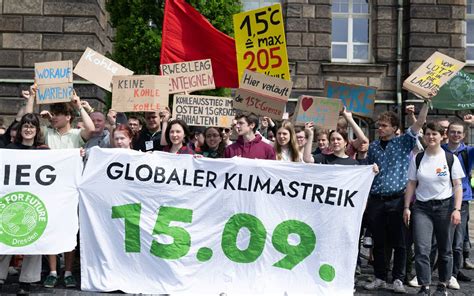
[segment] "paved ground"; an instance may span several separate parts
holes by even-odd
[[[51,295],[78,296],[107,295],[128,295],[120,292],[114,293],[99,293],[83,292],[78,289],[66,289],[61,285],[54,289],[47,289],[38,284],[39,285],[33,285],[31,290],[30,295],[36,295],[40,296]],[[370,281],[373,275],[371,266],[367,265],[367,261],[363,259],[362,266],[362,274],[356,278],[356,292],[354,295],[366,296],[364,295],[401,295],[393,293],[390,287],[384,290],[371,292],[364,290],[363,286]],[[18,276],[10,276],[7,283],[0,289],[0,295],[15,295],[18,288]],[[469,296],[474,295],[474,280],[471,282],[460,282],[461,290],[457,291],[453,290],[449,290],[449,295],[459,296],[464,295]],[[474,218],[469,222],[471,242],[474,242]],[[461,271],[466,275],[474,279],[474,270],[463,270]],[[404,295],[413,295],[417,293],[418,289],[416,288],[407,287],[408,294]],[[474,204],[470,206],[471,217],[474,217]],[[76,277],[79,281],[80,277],[78,268],[76,268]],[[471,259],[474,259],[474,247],[471,251]],[[436,272],[433,279],[433,283],[436,283],[437,277]],[[433,286],[431,291],[435,291],[435,286]]]

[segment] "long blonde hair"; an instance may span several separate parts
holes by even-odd
[[[296,138],[296,134],[293,126],[291,122],[286,120],[285,119],[279,129],[282,128],[286,129],[289,133],[290,135],[290,139],[288,145],[291,157],[291,161],[296,162],[300,162],[301,158]],[[279,143],[277,138],[274,144],[276,155],[277,160],[281,160],[282,158],[282,147]],[[278,135],[278,131],[277,129],[277,133]]]

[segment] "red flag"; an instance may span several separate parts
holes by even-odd
[[[216,87],[236,88],[239,86],[237,68],[235,41],[230,37],[216,29],[208,20],[190,5],[183,0],[167,0],[165,6],[164,20],[162,34],[161,64],[172,63],[203,59],[211,59],[215,83]]]

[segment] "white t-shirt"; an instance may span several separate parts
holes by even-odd
[[[429,155],[425,152],[417,172],[416,171],[416,157],[413,157],[410,163],[408,171],[408,180],[419,181],[415,191],[416,199],[420,201],[441,200],[451,197],[453,194],[451,179],[444,150],[441,150],[437,155]],[[452,167],[452,171],[453,179],[460,179],[465,176],[458,158],[454,156],[454,161]]]
[[[288,162],[292,162],[292,157],[290,152],[288,148],[282,148],[281,155],[281,160],[284,161]],[[301,153],[299,153],[299,158],[297,162],[304,162],[303,159],[303,157]]]
[[[85,143],[81,136],[81,129],[76,129],[72,128],[64,134],[59,134],[57,130],[50,128],[46,128],[42,127],[42,131],[45,138],[45,144],[51,149],[71,149],[78,148],[82,147]]]

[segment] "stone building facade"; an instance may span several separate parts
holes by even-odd
[[[439,51],[452,57],[464,61],[473,55],[467,55],[466,36],[466,29],[471,29],[468,33],[473,35],[467,41],[474,39],[474,28],[467,26],[468,19],[474,18],[474,0],[405,0],[399,1],[392,0],[281,0],[286,22],[285,27],[287,39],[289,60],[294,84],[292,98],[301,94],[322,95],[325,79],[374,86],[378,88],[376,99],[375,113],[403,108],[406,103],[417,103],[413,96],[402,90],[402,105],[397,104],[397,58],[401,58],[401,82],[405,79],[425,60],[435,51]],[[357,5],[368,4],[367,16],[369,25],[369,55],[366,62],[353,62],[335,61],[333,48],[335,39],[333,29],[338,29],[334,22],[335,11],[342,11],[348,7],[340,5]],[[402,16],[401,23],[402,40],[401,57],[397,57],[398,25],[399,12]],[[443,117],[456,115],[453,111],[431,110],[432,117]],[[474,57],[463,70],[474,73]],[[373,131],[373,119],[364,120],[368,129]],[[461,115],[463,111],[456,114]]]
[[[4,117],[7,122],[13,118],[23,101],[20,97],[21,90],[25,90],[33,83],[34,75],[33,67],[35,62],[42,62],[60,60],[72,60],[75,66],[86,47],[90,47],[104,54],[112,51],[112,41],[113,31],[110,25],[105,7],[106,0],[0,0],[0,116]],[[79,96],[87,99],[96,107],[101,105],[105,94],[103,90],[88,82],[75,77],[75,88]]]
[[[474,0],[261,0],[241,0],[245,8],[256,8],[277,2],[282,3],[289,59],[294,88],[291,97],[296,98],[301,94],[322,95],[325,80],[334,80],[378,87],[375,113],[403,108],[405,104],[418,101],[402,90],[402,104],[397,103],[397,64],[400,57],[400,76],[402,81],[418,66],[436,50],[461,60],[466,60],[469,42],[467,22],[474,17]],[[105,7],[106,0],[0,0],[0,116],[13,117],[23,100],[19,98],[21,89],[26,89],[33,81],[33,67],[35,62],[72,59],[76,63],[87,45],[102,53],[111,52],[113,31],[110,25]],[[365,43],[367,56],[365,60],[334,59],[334,48],[339,45],[334,42],[336,38],[334,21],[348,7],[368,7],[367,11],[354,17],[366,17],[368,25],[368,39]],[[80,79],[74,84],[80,96],[98,104],[105,94],[100,88]],[[399,57],[397,54],[398,32],[398,17],[401,12],[402,45]],[[453,116],[454,112],[433,109],[432,113],[438,117]],[[373,130],[373,120],[365,119],[360,122],[366,130]],[[464,68],[468,72],[474,72],[474,59]],[[335,15],[335,7],[339,9],[339,15]],[[289,109],[294,108],[294,103],[289,105]],[[471,30],[474,37],[474,24]],[[361,33],[355,29],[354,34]]]

